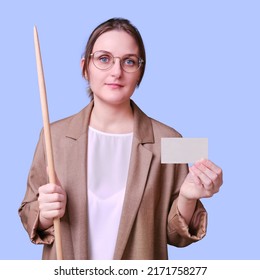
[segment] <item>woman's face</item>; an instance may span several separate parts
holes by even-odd
[[[118,105],[129,101],[135,89],[140,77],[140,68],[135,72],[129,73],[124,71],[121,66],[119,58],[115,58],[115,63],[107,70],[100,70],[94,65],[92,59],[91,60],[88,67],[88,80],[94,96],[94,100],[98,99],[109,104]],[[130,53],[139,57],[139,49],[134,38],[124,31],[113,30],[102,34],[96,41],[93,47],[92,53],[99,51],[103,51],[111,53],[115,57],[121,58]]]

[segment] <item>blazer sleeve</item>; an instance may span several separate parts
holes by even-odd
[[[38,206],[38,188],[43,185],[48,183],[48,179],[46,169],[46,164],[44,146],[43,131],[41,131],[40,137],[35,151],[32,164],[29,173],[27,183],[27,187],[26,191],[25,196],[19,208],[18,213],[21,219],[23,225],[28,234],[31,241],[36,244],[49,244],[53,243],[54,239],[54,230],[53,226],[43,231],[38,231],[39,204]]]
[[[177,206],[179,189],[186,176],[187,172],[183,171],[188,169],[182,165],[176,165],[175,176],[175,190],[178,190],[177,196],[175,192],[174,198],[168,216],[167,231],[168,243],[177,247],[183,247],[187,246],[192,243],[200,240],[206,235],[207,223],[207,213],[201,201],[197,201],[196,207],[189,225],[188,226],[178,210]]]

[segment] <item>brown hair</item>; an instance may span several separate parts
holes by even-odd
[[[126,32],[134,38],[138,46],[139,50],[139,55],[144,61],[140,69],[141,73],[140,74],[140,78],[137,85],[138,86],[140,85],[145,69],[146,57],[144,44],[141,36],[138,30],[129,20],[122,18],[112,18],[102,23],[94,29],[89,38],[83,55],[82,57],[84,58],[84,63],[82,69],[82,76],[85,77],[85,75],[88,71],[88,67],[90,60],[90,55],[92,52],[95,43],[99,36],[106,32],[113,30],[122,30]],[[90,98],[93,99],[93,93],[90,87],[89,86],[88,90]]]

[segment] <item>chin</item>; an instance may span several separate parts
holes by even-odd
[[[97,98],[108,104],[114,105],[118,105],[123,104],[130,101],[130,99],[132,95],[124,95],[121,93],[111,92],[108,94],[107,92],[106,94],[97,96]]]

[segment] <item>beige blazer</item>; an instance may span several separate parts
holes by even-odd
[[[185,223],[183,219],[179,214],[176,206],[179,189],[187,173],[187,165],[160,164],[160,153],[161,137],[182,137],[173,129],[148,117],[131,101],[134,114],[134,132],[129,170],[125,196],[114,256],[114,259],[168,259],[167,244],[171,244],[179,247],[186,246],[203,238],[206,232],[207,214],[202,204],[198,202],[189,228]],[[88,214],[87,181],[87,159],[88,127],[91,111],[94,105],[93,101],[78,114],[51,124],[55,168],[60,181],[67,194],[68,200],[65,214],[61,221],[63,255],[65,259],[88,259]],[[43,259],[56,259],[55,243],[53,231],[53,227],[41,232],[37,230],[39,209],[37,199],[39,186],[47,183],[44,137],[41,133],[28,178],[27,190],[23,201],[19,209],[19,214],[23,224],[32,242],[38,244],[44,244],[43,253]]]

